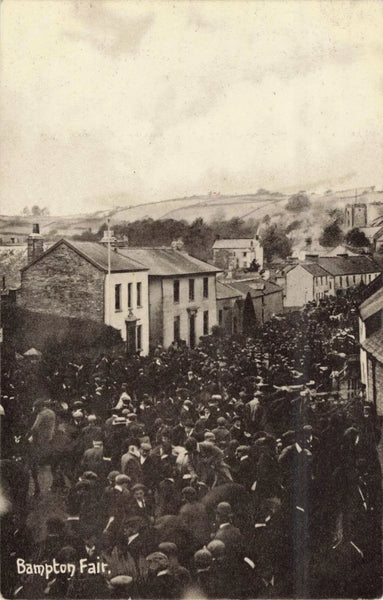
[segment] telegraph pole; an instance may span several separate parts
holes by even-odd
[[[108,306],[107,304],[108,316],[107,314],[108,325],[112,324],[111,323],[111,305],[112,301],[111,278],[111,249],[110,226],[110,219],[108,216],[107,221],[107,232],[108,238],[107,243],[108,265]]]

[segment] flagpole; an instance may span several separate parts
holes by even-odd
[[[110,219],[108,216],[107,221],[107,225],[108,239],[107,243],[108,265],[108,325],[112,324],[111,323],[111,305],[112,301],[111,282],[111,254],[110,231]]]

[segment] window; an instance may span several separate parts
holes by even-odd
[[[246,257],[247,256],[247,252],[243,252],[243,257]]]
[[[174,280],[173,285],[173,299],[174,303],[178,303],[180,299],[180,284],[179,280]]]
[[[349,278],[350,277],[346,276],[346,287],[350,286],[349,285]]]
[[[137,350],[142,350],[142,325],[137,325],[136,332],[137,336],[136,345]]]
[[[142,306],[141,298],[141,294],[142,286],[141,282],[139,282],[138,281],[136,290],[137,294],[137,305],[138,307]]]
[[[204,298],[208,298],[209,292],[209,281],[208,277],[204,277],[203,280],[203,296]]]
[[[132,308],[132,283],[128,283],[127,290],[127,296],[128,308]]]
[[[356,277],[357,276],[353,275],[353,282],[355,285],[356,281]]]
[[[219,325],[222,326],[223,320],[223,311],[221,308],[219,311]]]
[[[247,268],[247,261],[244,261],[243,263],[243,267],[246,268]]]
[[[117,311],[121,310],[121,284],[116,284],[115,287],[115,310]]]
[[[194,279],[189,279],[189,301],[194,301],[195,294],[194,289],[195,288],[194,283],[195,283]]]
[[[174,316],[174,321],[173,325],[174,329],[174,341],[178,341],[180,338],[180,316],[176,316],[175,318]]]
[[[204,311],[203,314],[203,335],[208,335],[209,331],[209,311]]]

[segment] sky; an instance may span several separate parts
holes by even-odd
[[[208,1],[145,2],[101,0],[2,0],[1,8],[0,159],[0,214],[20,214],[25,206],[47,206],[51,214],[72,214],[211,192],[236,194],[256,192],[260,187],[275,191],[343,189],[359,186],[383,186],[383,2],[306,0],[270,1]]]

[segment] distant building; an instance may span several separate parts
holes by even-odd
[[[368,223],[367,216],[367,205],[364,203],[355,203],[351,204],[347,204],[345,208],[345,227],[348,229],[366,227]]]
[[[227,334],[239,333],[241,332],[240,327],[242,319],[243,304],[242,293],[231,286],[217,279],[216,290],[218,324]]]
[[[241,293],[242,298],[244,301],[249,293],[252,300],[254,308],[257,324],[262,325],[271,319],[275,315],[283,312],[283,291],[281,287],[269,281],[265,281],[260,278],[256,279],[246,279],[230,281],[230,286]],[[242,323],[240,325],[242,330]]]
[[[220,272],[216,267],[191,256],[178,247],[176,243],[169,247],[150,248],[140,247],[127,247],[117,249],[120,255],[144,265],[149,271],[149,309],[150,331],[150,346],[154,347],[160,344],[166,348],[170,346],[172,342],[182,340],[192,347],[198,344],[201,336],[210,334],[213,326],[217,324],[216,285],[216,274]]]
[[[373,404],[379,416],[383,416],[383,277],[382,275],[371,283],[365,291],[365,296],[359,307],[359,328],[361,379],[366,388],[366,400]]]
[[[298,264],[286,273],[286,284],[285,307],[301,307],[309,301],[318,301],[326,296],[341,294],[345,290],[361,283],[368,284],[380,274],[382,269],[374,260],[367,256],[360,255],[356,256],[317,257],[315,261]]]
[[[228,271],[231,265],[236,269],[246,269],[250,268],[254,260],[262,270],[263,266],[263,248],[260,243],[257,235],[253,238],[227,239],[219,239],[214,242],[213,247],[213,260],[216,265]]]
[[[104,323],[113,327],[121,332],[122,339],[127,341],[128,351],[133,353],[139,350],[145,355],[149,350],[148,277],[148,268],[112,250],[110,254],[110,274],[108,267],[108,249],[96,242],[76,242],[62,239],[45,251],[41,253],[41,235],[35,232],[28,246],[29,263],[21,270],[21,285],[18,295],[18,304],[22,307],[35,312],[52,314],[56,316],[86,319]]]

